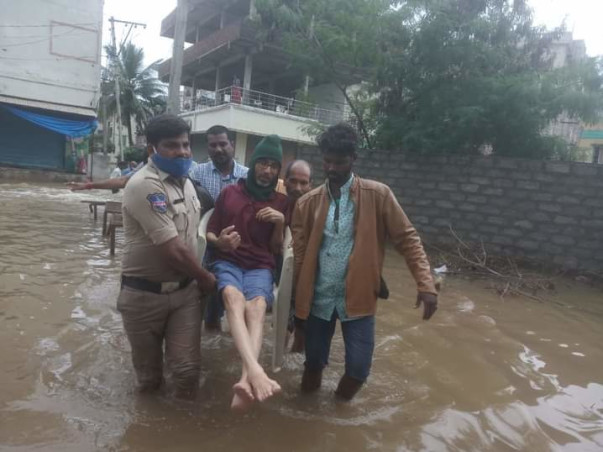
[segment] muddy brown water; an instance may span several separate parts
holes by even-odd
[[[375,359],[370,381],[352,404],[337,404],[331,396],[343,367],[342,341],[338,331],[324,385],[318,395],[302,397],[298,391],[303,358],[289,354],[284,370],[275,375],[284,392],[243,417],[229,412],[230,390],[240,369],[232,341],[226,334],[202,336],[203,366],[199,399],[188,404],[163,397],[138,397],[127,343],[115,305],[118,285],[120,255],[110,258],[107,241],[101,235],[100,220],[94,221],[81,199],[114,199],[120,196],[101,192],[71,193],[58,186],[44,187],[25,184],[3,184],[0,193],[0,451],[90,451],[101,450],[148,451],[369,451],[603,451],[603,293],[571,281],[561,281],[546,304],[512,297],[503,301],[483,283],[447,278],[443,288],[440,310],[430,322],[420,321],[420,313],[412,308],[415,291],[402,260],[393,254],[388,255],[385,273],[393,296],[379,305]],[[262,361],[270,363],[267,352]]]

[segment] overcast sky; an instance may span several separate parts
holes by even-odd
[[[150,63],[158,59],[171,57],[172,40],[160,37],[159,32],[162,19],[170,13],[176,6],[176,0],[151,1],[147,0],[105,0],[105,21],[103,33],[103,39],[106,44],[110,41],[110,33],[107,19],[112,15],[117,19],[146,23],[148,27],[144,30],[140,28],[131,31],[134,44],[144,47],[146,63]],[[603,55],[603,0],[528,0],[534,10],[536,23],[545,25],[552,29],[565,21],[568,30],[574,32],[574,39],[582,39],[586,42],[587,52],[590,56]],[[117,25],[116,32],[118,42],[124,37],[126,29],[123,25]]]

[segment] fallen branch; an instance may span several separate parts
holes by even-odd
[[[446,257],[445,261],[449,266],[448,274],[466,275],[489,278],[493,278],[495,282],[494,287],[502,299],[509,295],[519,295],[540,302],[545,300],[536,294],[541,291],[549,291],[554,289],[553,277],[545,278],[537,274],[531,275],[520,271],[518,264],[509,257],[502,259],[490,259],[483,241],[478,244],[470,244],[463,240],[450,225],[450,232],[456,243],[455,253],[451,253],[435,246],[431,246]]]

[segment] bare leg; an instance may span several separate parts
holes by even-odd
[[[265,309],[265,303],[264,299],[260,297],[250,301],[246,301],[245,306],[245,321],[250,338],[256,361],[258,360],[260,354],[262,342],[262,331]],[[253,393],[253,389],[248,379],[247,367],[243,364],[241,378],[238,383],[233,386],[234,395],[231,406],[232,410],[243,412],[248,410],[255,399]],[[259,330],[257,327],[256,317],[260,317]]]
[[[242,293],[232,286],[227,286],[222,292],[227,314],[228,321],[235,344],[243,363],[243,372],[241,380],[233,388],[235,394],[241,398],[249,395],[248,389],[251,387],[253,399],[263,401],[273,395],[274,391],[274,384],[279,387],[274,381],[269,379],[257,361],[257,357],[256,350],[253,344],[258,342],[252,341],[246,322],[246,302]],[[255,318],[251,323],[255,326]],[[261,327],[260,329],[260,345],[261,343]],[[238,410],[238,405],[232,407]]]
[[[257,297],[246,303],[246,309],[245,313],[247,326],[255,353],[256,362],[258,359],[261,351],[263,338],[263,329],[266,310],[266,303],[264,297]],[[280,385],[276,381],[269,379],[271,390],[271,396],[281,391]],[[249,375],[250,382],[253,388],[255,386],[253,382],[253,375]],[[262,371],[261,377],[266,377],[266,374]]]

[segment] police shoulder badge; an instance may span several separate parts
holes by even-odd
[[[149,201],[153,210],[162,213],[167,213],[167,207],[166,198],[165,194],[161,193],[148,194],[147,198]]]

